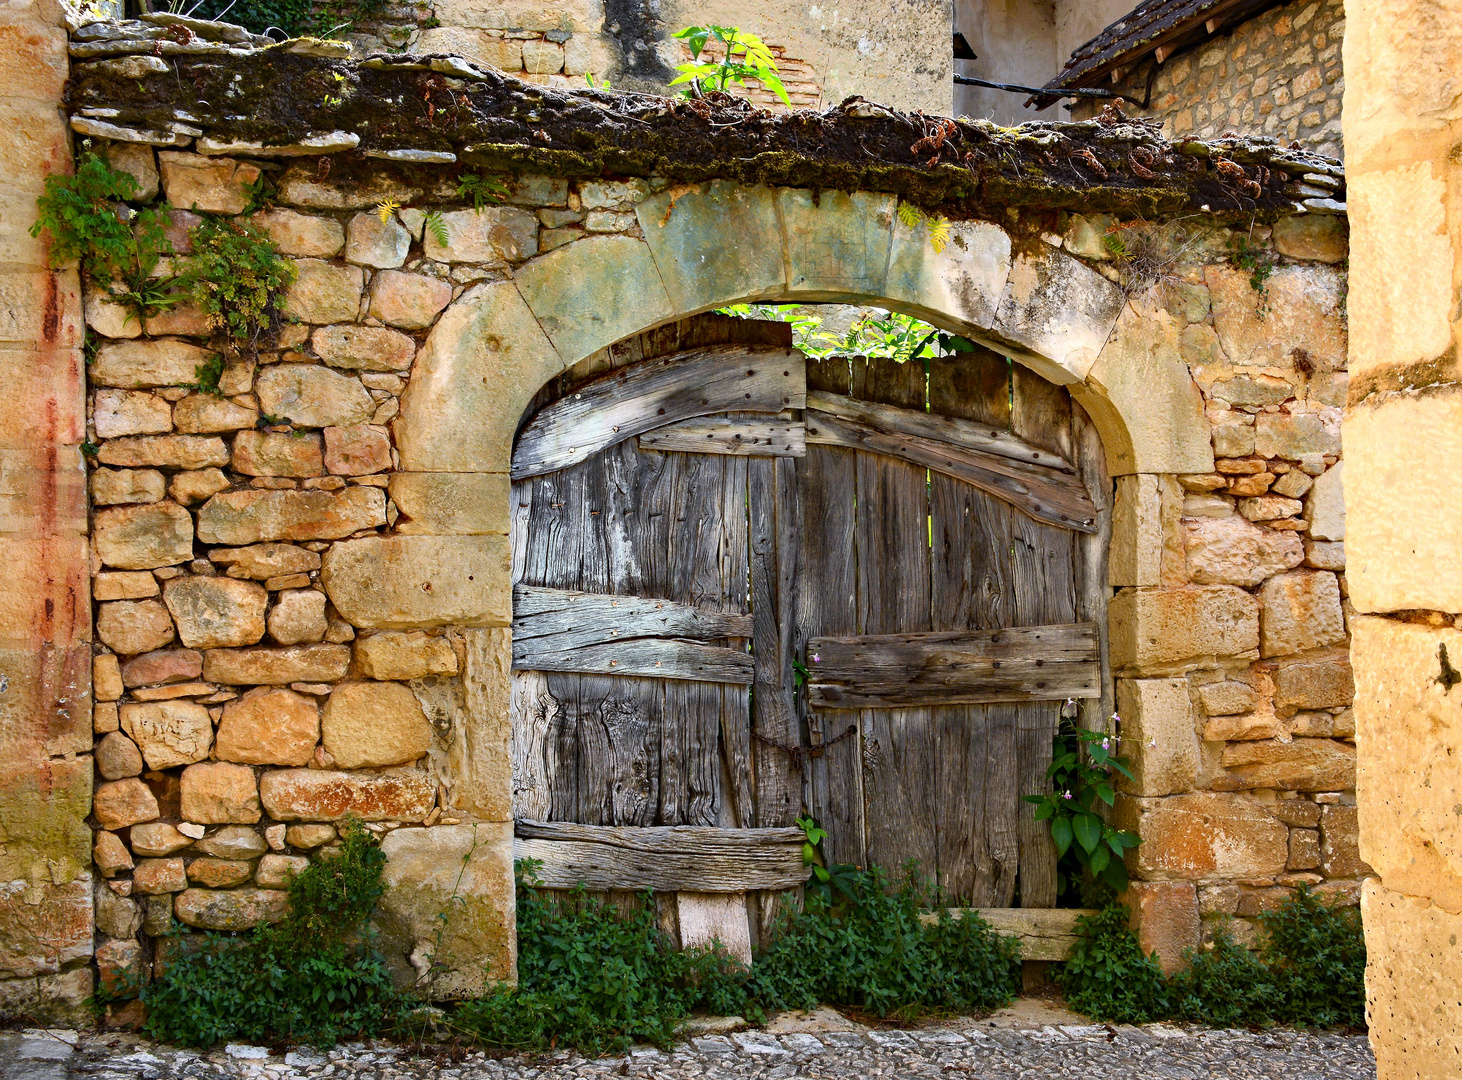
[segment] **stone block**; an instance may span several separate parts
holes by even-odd
[[[537,74],[552,74],[562,71],[564,66],[564,49],[562,45],[544,40],[530,39],[522,43],[523,64],[526,71]]]
[[[1303,543],[1295,533],[1257,527],[1244,516],[1232,516],[1185,522],[1185,540],[1188,572],[1192,581],[1202,584],[1226,584],[1252,588],[1272,575],[1298,566],[1304,559]]]
[[[93,577],[92,598],[98,601],[129,599],[143,599],[159,595],[159,587],[156,579],[152,574],[145,571],[123,571],[119,572],[100,572]]]
[[[207,433],[230,432],[254,428],[259,418],[257,410],[245,407],[211,394],[197,393],[185,397],[173,407],[173,426],[181,433]]]
[[[1282,713],[1286,710],[1327,708],[1350,705],[1354,697],[1355,687],[1348,656],[1344,653],[1331,656],[1306,657],[1280,662],[1275,671],[1275,708]]]
[[[1341,643],[1347,637],[1338,583],[1334,574],[1325,571],[1293,570],[1268,579],[1259,590],[1261,653],[1266,657],[1287,655]]]
[[[1215,717],[1207,721],[1203,730],[1203,739],[1208,742],[1245,741],[1275,739],[1286,734],[1283,723],[1268,709],[1259,712]]]
[[[319,737],[319,710],[314,700],[291,690],[279,688],[257,688],[225,706],[218,730],[215,754],[221,760],[245,764],[303,766],[309,763]]]
[[[282,306],[284,314],[307,323],[322,324],[354,321],[359,312],[364,283],[364,272],[360,267],[352,265],[337,265],[317,259],[302,258],[295,261],[297,276],[285,294]]]
[[[75,270],[12,269],[0,271],[0,342],[19,343],[40,348],[50,356],[57,350],[80,348],[85,330],[79,277]]]
[[[1327,408],[1320,412],[1284,413],[1262,413],[1255,417],[1255,452],[1262,457],[1297,461],[1309,455],[1337,455],[1341,452],[1340,411],[1334,408]]]
[[[195,928],[222,931],[243,931],[265,923],[278,923],[289,913],[288,893],[284,891],[249,887],[240,889],[216,890],[201,888],[189,888],[179,894],[174,903],[174,912],[178,920]]]
[[[402,985],[412,985],[418,977],[410,959],[424,946],[434,950],[433,961],[445,968],[433,984],[433,993],[450,998],[479,996],[495,982],[512,981],[516,959],[514,926],[515,908],[511,826],[467,824],[393,830],[381,843],[387,859],[384,877],[386,888],[376,918],[387,960]],[[441,933],[434,913],[450,902],[461,914],[448,919]]]
[[[134,778],[99,784],[95,789],[93,812],[102,828],[110,830],[125,828],[136,823],[154,820],[158,817],[159,810],[157,802],[151,791],[142,781]]]
[[[176,207],[212,213],[235,215],[243,212],[251,200],[247,187],[257,182],[261,174],[260,167],[226,158],[210,157],[175,151],[161,151],[158,155],[163,186],[168,202]]]
[[[99,605],[96,626],[97,637],[108,647],[121,654],[143,653],[163,647],[174,640],[175,633],[172,621],[166,609],[159,601],[150,599],[139,601],[117,601]]]
[[[198,538],[209,544],[246,545],[261,541],[337,539],[361,530],[386,525],[385,493],[379,489],[365,486],[351,486],[336,492],[317,490],[250,490],[227,492],[213,496],[198,512]]]
[[[1359,856],[1358,807],[1332,804],[1322,807],[1320,826],[1321,867],[1328,878],[1358,878],[1370,875],[1373,871]]]
[[[129,504],[147,504],[159,502],[166,496],[166,479],[159,471],[144,469],[138,470],[98,468],[91,475],[91,491],[93,504],[99,506]]]
[[[384,271],[374,276],[371,288],[369,314],[387,325],[407,329],[422,329],[430,326],[452,299],[452,285],[447,281],[424,275],[394,271]]]
[[[108,654],[98,654],[93,661],[93,694],[96,701],[115,701],[122,696],[124,685],[121,678],[119,661],[116,656]]]
[[[344,427],[335,426],[324,428],[324,464],[331,474],[347,476],[366,476],[391,469],[391,445],[388,430],[383,426],[358,424]]]
[[[1344,541],[1346,519],[1342,472],[1343,461],[1336,464],[1316,479],[1306,501],[1305,516],[1310,537],[1318,541]]]
[[[254,214],[250,221],[264,231],[275,244],[281,254],[329,259],[340,253],[345,244],[345,231],[340,223],[330,218],[302,214],[282,207]]]
[[[646,242],[625,236],[590,237],[536,258],[521,267],[514,276],[517,288],[561,358],[570,364],[634,333],[669,319],[675,312]],[[826,202],[847,196],[830,194]],[[488,364],[503,357],[487,357]]]
[[[181,779],[181,813],[187,821],[204,824],[257,823],[261,817],[258,787],[253,770],[246,765],[217,762],[191,765],[183,771]]]
[[[400,514],[396,527],[398,534],[458,535],[507,534],[509,524],[508,503],[510,485],[508,475],[503,473],[411,473],[395,472],[390,476],[388,491]]]
[[[1112,514],[1112,539],[1109,563],[1109,582],[1113,587],[1136,586],[1154,586],[1160,584],[1163,543],[1162,498],[1160,477],[1139,474],[1117,476]]]
[[[429,813],[436,800],[437,784],[431,777],[422,772],[356,773],[308,769],[267,771],[261,779],[260,790],[265,807],[274,819],[284,821],[338,821],[353,815],[365,821],[394,820],[421,820]]]
[[[1083,263],[1058,250],[1042,246],[1038,252],[1021,253],[1014,257],[993,330],[1002,338],[1027,349],[1037,357],[1053,361],[1066,375],[1062,382],[1084,380],[1107,345],[1126,303],[1121,289]]]
[[[1327,791],[1348,790],[1355,785],[1356,759],[1354,747],[1328,738],[1296,738],[1290,741],[1275,740],[1234,742],[1224,748],[1221,761],[1226,773],[1212,782],[1215,788],[1221,790],[1271,789],[1299,791]]]
[[[172,430],[172,406],[165,400],[147,392],[116,389],[100,389],[93,394],[93,423],[97,436],[102,439],[133,435],[166,433]]]
[[[187,867],[187,876],[190,883],[209,888],[224,889],[243,884],[253,876],[254,864],[244,861],[203,857],[192,860]]]
[[[776,295],[786,287],[781,232],[772,188],[716,181],[703,184],[679,186],[646,199],[634,211],[675,311],[693,311],[728,303]],[[737,244],[725,245],[727,235],[738,236]]]
[[[422,632],[383,631],[356,639],[355,656],[362,673],[370,679],[403,681],[441,674],[455,675],[459,667],[456,653],[446,637],[432,637]]]
[[[202,656],[199,652],[189,649],[172,649],[148,653],[129,660],[122,669],[122,678],[125,685],[129,687],[185,682],[196,680],[201,673]]]
[[[1320,852],[1319,831],[1314,829],[1292,828],[1290,832],[1289,857],[1286,868],[1290,870],[1310,870],[1319,866],[1321,857]]]
[[[301,588],[282,591],[269,614],[268,625],[270,636],[280,645],[291,645],[322,640],[328,627],[325,613],[326,595],[318,590]]]
[[[146,466],[193,470],[227,465],[229,461],[228,449],[222,439],[215,436],[189,435],[127,437],[111,440],[103,444],[98,454],[98,460],[104,464],[131,467]]]
[[[1204,880],[1271,877],[1283,871],[1288,858],[1288,829],[1258,802],[1241,794],[1206,792],[1145,800],[1119,795],[1111,823],[1116,827],[1135,831],[1143,842],[1128,855],[1128,867],[1135,875],[1148,880]]]
[[[536,216],[528,210],[505,206],[492,206],[477,210],[449,211],[441,216],[447,228],[448,242],[443,246],[429,230],[424,237],[424,252],[427,258],[448,263],[502,264],[530,259],[538,253],[538,222]]]
[[[300,426],[317,427],[363,423],[371,417],[375,404],[359,379],[316,364],[280,364],[270,366],[256,379],[255,388],[263,411]]]
[[[1255,453],[1255,430],[1252,423],[1228,422],[1219,425],[1213,429],[1212,435],[1215,457],[1244,457]]]
[[[309,572],[320,569],[321,559],[320,554],[292,544],[264,543],[246,547],[214,549],[209,555],[210,560],[228,568],[229,576],[264,580],[275,577]]]
[[[425,754],[432,746],[432,729],[417,699],[404,684],[393,682],[349,682],[336,685],[325,703],[321,725],[322,740],[326,751],[341,769],[372,768],[410,763]]]
[[[94,926],[91,875],[83,873],[71,880],[56,884],[41,877],[33,884],[22,880],[7,882],[0,894],[0,977],[30,977],[58,972],[63,966],[91,956]]]
[[[455,25],[449,25],[423,29],[412,50],[421,53],[450,53],[462,56],[478,64],[485,64],[512,73],[523,72],[522,51],[523,41],[490,36],[487,32]]]
[[[404,372],[410,368],[416,349],[415,342],[405,334],[389,328],[351,325],[338,325],[318,328],[312,335],[311,344],[317,355],[329,366],[373,372]]]
[[[1199,688],[1200,701],[1207,716],[1224,716],[1235,715],[1247,712],[1253,708],[1255,703],[1255,695],[1253,685],[1247,681],[1231,680],[1207,684]]]
[[[1188,967],[1185,952],[1197,949],[1200,943],[1201,923],[1196,886],[1190,881],[1166,881],[1162,882],[1131,882],[1122,899],[1130,907],[1132,925],[1144,954],[1156,953],[1162,970],[1168,975]]]
[[[256,884],[262,888],[287,890],[292,880],[308,868],[311,862],[307,857],[266,854],[260,859],[255,877]]]
[[[93,851],[93,863],[103,878],[109,879],[134,868],[134,864],[126,846],[116,834],[104,830],[97,833]]]
[[[141,928],[142,912],[138,902],[129,898],[120,896],[110,887],[100,883],[93,893],[96,929],[112,938],[125,939],[134,937]],[[128,868],[132,865],[129,859]]]
[[[1252,654],[1259,642],[1259,611],[1255,598],[1231,585],[1200,585],[1174,588],[1122,590],[1113,598],[1108,612],[1111,631],[1111,662],[1115,668],[1137,668],[1145,671],[1199,661],[1207,657],[1228,657]]]
[[[176,623],[182,643],[192,649],[230,648],[254,644],[262,638],[265,628],[264,618],[268,597],[264,588],[253,582],[225,577],[184,577],[169,581],[164,588],[164,600]]]
[[[782,234],[787,270],[787,296],[809,301],[858,301],[883,295],[897,204],[896,196],[873,192],[815,193],[803,188],[780,188],[776,192],[783,229]]]
[[[232,467],[235,471],[251,476],[307,477],[320,475],[323,471],[322,440],[319,433],[288,433],[253,431],[240,431],[233,441]]]
[[[290,846],[306,850],[312,849],[336,840],[337,834],[334,826],[322,824],[299,824],[286,826],[286,840]]]
[[[398,536],[386,538],[363,538],[333,545],[325,555],[320,578],[333,605],[348,622],[359,628],[392,629],[424,629],[446,625],[471,626],[507,626],[511,620],[510,553],[505,536],[464,537]]]
[[[992,326],[1011,268],[1011,240],[1004,230],[987,221],[964,221],[952,223],[944,250],[935,252],[922,225],[914,230],[895,218],[884,296],[901,303],[901,309],[946,323],[953,317],[977,333]]]
[[[225,825],[196,843],[196,851],[222,860],[245,861],[257,858],[267,849],[267,844],[257,830],[243,825]]]
[[[350,262],[380,269],[398,268],[404,263],[411,246],[412,236],[391,213],[383,220],[378,212],[356,214],[349,223],[344,257]]]
[[[132,849],[137,855],[153,857],[166,857],[189,846],[193,841],[179,832],[173,825],[160,822],[150,822],[134,825],[130,831],[130,840]]]
[[[208,337],[217,324],[214,317],[206,313],[194,303],[184,302],[146,318],[144,324],[145,331],[149,336],[178,335],[189,337]]]
[[[94,758],[99,773],[105,780],[116,780],[140,775],[143,769],[143,759],[136,744],[129,738],[119,732],[111,732],[98,741],[94,750]]]
[[[1205,267],[1204,276],[1213,298],[1214,324],[1225,353],[1235,365],[1261,368],[1290,366],[1292,348],[1304,348],[1319,370],[1345,369],[1347,349],[1346,320],[1340,309],[1346,295],[1344,272],[1325,266],[1283,266],[1276,269],[1267,280],[1263,294],[1251,288],[1249,273],[1220,262]]]
[[[1323,214],[1306,214],[1282,217],[1274,223],[1272,237],[1276,251],[1292,258],[1333,264],[1347,260],[1349,249],[1349,231],[1346,217]]]
[[[264,648],[208,651],[204,656],[204,677],[207,681],[233,685],[284,685],[295,682],[332,682],[345,676],[351,659],[349,646],[321,643],[274,649]]]
[[[1190,791],[1196,785],[1199,767],[1199,747],[1187,679],[1118,679],[1117,684],[1117,708],[1122,718],[1120,751],[1129,757],[1134,781],[1121,780],[1122,789],[1141,796],[1158,796]]]
[[[508,473],[513,439],[522,414],[543,383],[564,369],[565,364],[512,282],[479,285],[467,291],[436,325],[418,357],[411,381],[402,397],[395,432],[402,470],[463,473],[482,472]]]
[[[208,757],[213,741],[212,722],[206,707],[189,701],[160,701],[147,703],[131,703],[122,705],[119,711],[121,728],[138,744],[149,767],[155,771],[200,761]]]

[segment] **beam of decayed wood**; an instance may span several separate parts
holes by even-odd
[[[578,591],[519,585],[514,587],[513,645],[560,651],[582,646],[648,637],[689,639],[703,641],[731,637],[745,637],[751,635],[752,615],[714,611],[657,598],[595,594]],[[533,646],[528,643],[551,638]]]
[[[950,908],[950,915],[957,920],[973,909],[999,935],[1016,938],[1022,960],[1037,961],[1063,961],[1068,959],[1078,939],[1076,924],[1078,917],[1095,915],[1095,910],[1042,908]],[[933,911],[920,914],[920,920],[927,924],[936,922],[939,915]]]
[[[686,452],[743,456],[804,456],[806,452],[805,426],[801,421],[782,416],[772,417],[740,414],[698,417],[655,429],[638,436],[641,450]]]
[[[518,436],[510,472],[515,480],[563,469],[620,442],[677,421],[731,410],[774,413],[805,406],[804,356],[796,350],[763,346],[725,345],[690,350],[621,368],[589,383],[539,411]]]
[[[762,889],[786,889],[801,886],[809,875],[802,858],[803,833],[797,829],[724,829],[694,826],[654,827],[607,827],[558,822],[518,821],[515,826],[515,859],[531,858],[541,862],[536,874],[546,887],[564,889],[583,883],[590,890],[639,889],[725,893]]]
[[[848,638],[813,638],[808,641],[809,701],[814,708],[861,709],[1007,701],[1043,701],[1100,696],[1099,644],[1093,623],[1074,624],[1006,628],[1001,630],[878,635]]]
[[[671,639],[641,638],[630,641],[599,644],[558,651],[542,641],[529,643],[521,650],[514,644],[514,669],[644,677],[696,682],[751,684],[754,676],[752,656],[741,650],[683,642]]]
[[[810,409],[806,411],[807,443],[850,447],[905,460],[966,482],[997,497],[1036,520],[1067,529],[1090,533],[1096,529],[1096,509],[1080,480],[1059,471],[1023,463],[923,436],[846,420]]]

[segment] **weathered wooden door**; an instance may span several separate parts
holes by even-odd
[[[778,326],[703,316],[632,340],[545,390],[520,433],[514,456],[514,811],[527,852],[548,860],[550,884],[583,879],[594,887],[731,892],[783,888],[803,877],[792,822],[806,808],[826,824],[833,858],[895,869],[912,857],[956,898],[987,907],[1054,903],[1054,854],[1019,799],[1042,788],[1060,699],[1100,696],[1096,563],[1105,548],[1077,538],[1099,532],[1103,513],[1087,491],[1105,492],[1098,442],[1065,393],[983,352],[924,365],[845,359],[805,362]]]

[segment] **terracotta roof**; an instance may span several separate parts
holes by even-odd
[[[1130,13],[1111,24],[1095,37],[1074,50],[1062,72],[1044,86],[1053,90],[1090,86],[1106,79],[1114,70],[1126,69],[1153,52],[1160,51],[1159,62],[1178,49],[1205,39],[1223,28],[1243,21],[1284,0],[1143,0]],[[1038,96],[1031,99],[1043,108],[1058,99]]]

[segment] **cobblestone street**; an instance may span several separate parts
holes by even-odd
[[[973,1080],[1040,1080],[1069,1077],[1084,1080],[1204,1080],[1209,1077],[1254,1080],[1371,1080],[1377,1073],[1365,1036],[1276,1031],[1257,1032],[1150,1025],[1140,1027],[1093,1025],[1035,1003],[1024,1002],[988,1019],[915,1030],[867,1029],[823,1015],[813,1024],[779,1018],[770,1029],[694,1036],[668,1053],[646,1048],[594,1061],[569,1056],[496,1058],[476,1052],[454,1061],[449,1054],[415,1053],[394,1046],[354,1044],[324,1052],[306,1048],[274,1052],[265,1047],[233,1045],[204,1054],[155,1045],[129,1035],[30,1031],[0,1034],[0,1080],[175,1080],[223,1077],[257,1080],[336,1078],[343,1080],[540,1080],[573,1077],[733,1078],[969,1077]]]

